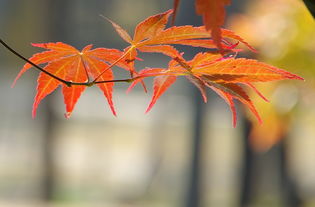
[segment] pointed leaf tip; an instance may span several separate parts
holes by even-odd
[[[117,24],[113,21],[106,17],[102,15],[100,15],[101,17],[105,19],[112,24],[112,25],[121,38],[125,40],[126,42],[130,43],[132,42],[132,38],[131,37],[126,30],[124,30],[121,26]]]
[[[169,16],[170,16],[173,11],[174,10],[168,10],[168,11],[148,17],[148,18],[138,24],[135,29],[134,36],[133,40],[134,44],[145,40],[148,39],[152,38],[161,32],[165,27],[168,21]]]
[[[148,107],[145,112],[146,113],[148,113],[152,108],[156,102],[165,91],[176,81],[176,76],[171,76],[165,75],[167,76],[159,76],[154,79],[154,90],[152,98],[150,103]]]
[[[71,114],[71,112],[67,112],[65,113],[64,114],[65,118],[68,119],[70,118]]]

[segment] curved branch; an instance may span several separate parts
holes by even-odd
[[[12,48],[1,39],[0,38],[0,43],[11,52],[15,55],[19,57],[21,59],[30,64],[37,69],[42,72],[59,81],[63,83],[69,87],[71,87],[72,84],[73,86],[72,82],[67,81],[58,77],[51,73],[45,70],[41,67],[29,60],[20,54]]]
[[[30,64],[38,70],[48,75],[53,78],[70,87],[73,85],[87,86],[88,87],[92,86],[96,84],[106,83],[117,82],[128,82],[126,83],[132,82],[140,77],[131,78],[127,79],[107,80],[101,81],[97,81],[98,78],[105,72],[112,67],[119,61],[126,56],[129,52],[129,50],[112,64],[105,69],[97,78],[92,81],[84,82],[75,82],[67,81],[47,71],[38,65],[26,58],[22,55],[16,51],[2,40],[3,39],[0,39],[0,43],[7,49],[12,53],[21,59]]]
[[[113,63],[106,68],[99,76],[92,81],[84,82],[75,82],[67,81],[47,71],[38,65],[23,56],[12,48],[1,39],[0,38],[0,43],[11,52],[18,57],[26,62],[30,64],[38,70],[48,75],[53,78],[70,87],[74,85],[86,86],[88,87],[92,86],[96,84],[108,83],[119,82],[123,82],[130,83],[138,79],[160,75],[168,75],[166,74],[148,74],[140,76],[138,76],[126,79],[120,79],[97,81],[98,78],[105,72],[116,64],[126,56],[133,48],[131,48],[124,53],[126,54],[124,54]]]

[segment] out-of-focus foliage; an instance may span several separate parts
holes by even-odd
[[[271,104],[267,104],[254,96],[252,98],[263,113],[262,114],[263,124],[261,125],[253,123],[253,127],[251,131],[249,139],[250,143],[254,150],[261,152],[267,150],[280,141],[287,133],[290,128],[292,121],[295,117],[292,112],[297,103],[298,99],[298,89],[294,85],[289,83],[281,84],[274,83],[274,84],[265,85],[259,88],[260,91],[269,98]]]
[[[239,14],[233,17],[229,23],[231,29],[240,34],[259,50],[259,58],[276,66],[281,67],[305,77],[306,83],[275,83],[269,87],[260,88],[270,100],[272,104],[267,104],[254,100],[257,104],[258,109],[264,111],[263,118],[264,124],[260,125],[254,124],[250,139],[253,148],[259,151],[265,151],[275,144],[285,136],[292,127],[290,124],[290,117],[294,120],[299,119],[297,112],[292,116],[293,109],[298,105],[298,112],[304,113],[303,109],[311,108],[311,103],[314,103],[314,98],[315,58],[315,21],[305,6],[302,1],[290,0],[258,0],[250,2],[244,14]],[[285,87],[287,92],[283,92]]]
[[[239,33],[253,45],[259,48],[259,54],[260,58],[286,68],[286,69],[297,72],[301,74],[315,74],[314,65],[315,67],[315,38],[315,24],[314,20],[302,2],[293,0],[262,0],[258,1],[253,1],[248,5],[247,14],[238,15],[230,19],[231,29]]]

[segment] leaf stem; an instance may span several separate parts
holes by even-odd
[[[93,84],[100,84],[104,83],[119,82],[125,82],[129,83],[135,81],[136,79],[143,78],[139,76],[140,77],[136,77],[127,79],[122,79],[110,80],[106,80],[102,81],[90,82]]]
[[[193,70],[192,69],[191,66],[188,65],[185,61],[180,59],[179,57],[174,57],[176,58],[173,58],[177,63],[185,69],[189,71]]]
[[[90,77],[88,72],[87,67],[82,57],[82,55],[80,55],[80,58],[82,62],[84,69],[87,79],[87,83],[91,82],[90,81]]]
[[[93,83],[97,83],[97,81],[103,74],[114,66],[125,57],[136,47],[132,46],[123,54],[123,55],[116,60],[97,76],[92,82]]]

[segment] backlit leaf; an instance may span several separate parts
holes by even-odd
[[[29,59],[36,64],[48,64],[42,69],[66,81],[78,83],[87,83],[91,78],[95,78],[102,74],[98,80],[101,81],[113,80],[113,74],[111,70],[107,69],[110,63],[117,62],[117,67],[118,66],[128,70],[129,66],[124,59],[117,61],[117,59],[122,58],[123,52],[115,49],[97,48],[92,50],[92,45],[88,45],[81,51],[80,51],[69,45],[60,42],[54,43],[32,44],[34,46],[43,48],[48,50],[34,55]],[[62,90],[66,107],[66,111],[65,116],[69,118],[75,106],[75,105],[86,87],[86,85],[73,85],[69,87],[57,80],[42,72],[41,72],[38,78],[37,94],[36,94],[33,107],[33,117],[35,117],[37,108],[42,99],[44,99],[47,95],[51,93],[60,85],[62,85]],[[112,92],[114,83],[101,83],[97,84],[104,94],[114,115],[116,114],[112,100]],[[32,67],[29,63],[26,63],[17,77],[14,82],[27,70]]]
[[[149,105],[146,111],[146,113],[150,111],[153,106],[156,102],[159,97],[176,81],[176,76],[159,76],[154,79],[154,81],[153,86],[154,84],[153,96]]]

